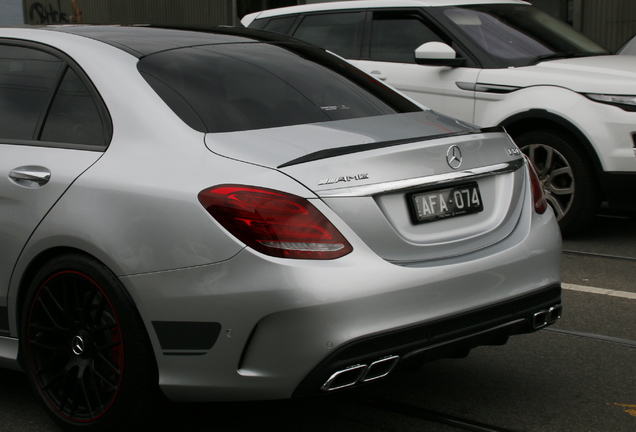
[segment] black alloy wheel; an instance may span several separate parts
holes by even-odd
[[[32,385],[55,421],[68,430],[127,430],[148,415],[153,393],[158,395],[156,365],[148,337],[134,308],[116,277],[94,259],[80,255],[67,255],[52,260],[37,273],[29,289],[23,315],[21,346],[27,372]]]

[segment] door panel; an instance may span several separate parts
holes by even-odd
[[[0,144],[0,245],[0,307],[6,306],[6,296],[13,268],[24,246],[37,226],[50,209],[78,176],[102,156],[102,152],[3,144]],[[0,322],[0,331],[5,330]],[[50,173],[46,181],[46,173]]]
[[[31,43],[13,40],[0,45],[0,336],[9,332],[9,312],[7,308],[7,296],[13,269],[26,243],[42,219],[78,176],[100,158],[111,136],[106,129],[103,115],[89,86],[68,64],[49,48]]]
[[[476,84],[480,69],[470,68],[457,68],[398,63],[382,62],[362,60],[354,63],[357,67],[389,84],[418,102],[434,110],[468,122],[474,122],[474,102],[475,92],[470,90],[464,90],[458,87],[457,82]]]

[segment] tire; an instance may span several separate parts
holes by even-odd
[[[552,130],[539,130],[524,133],[515,137],[516,143],[533,164],[542,183],[546,198],[553,210],[564,235],[570,235],[578,233],[591,224],[595,217],[599,208],[601,200],[595,171],[592,165],[580,148],[569,136]]]
[[[108,269],[95,259],[79,254],[68,254],[52,259],[38,271],[29,287],[23,310],[20,347],[24,366],[32,386],[52,418],[66,430],[101,431],[144,430],[138,426],[145,423],[154,404],[160,401],[156,363],[149,339],[137,311],[118,280]]]

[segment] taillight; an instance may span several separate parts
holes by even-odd
[[[539,214],[543,214],[547,210],[548,204],[544,192],[542,184],[534,167],[529,158],[525,154],[527,165],[531,183],[531,188],[534,205],[535,212]]]
[[[286,258],[309,259],[332,259],[341,257],[351,252],[352,247],[336,228],[306,199],[282,192],[268,189],[237,185],[220,185],[199,192],[198,199],[207,211],[229,232],[248,246],[267,255]]]

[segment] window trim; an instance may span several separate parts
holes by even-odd
[[[8,38],[0,38],[0,45],[5,46],[13,46],[37,50],[49,54],[58,58],[64,63],[59,72],[52,87],[46,106],[41,115],[37,123],[33,139],[29,140],[4,138],[0,137],[0,144],[7,144],[43,147],[63,148],[81,150],[104,151],[108,148],[112,140],[113,130],[112,120],[107,108],[101,96],[88,76],[85,72],[73,59],[63,52],[48,45],[30,41]],[[65,75],[68,69],[70,69],[75,72],[84,85],[94,101],[99,114],[104,132],[104,143],[100,145],[80,144],[44,141],[40,140],[45,123],[58,90]]]

